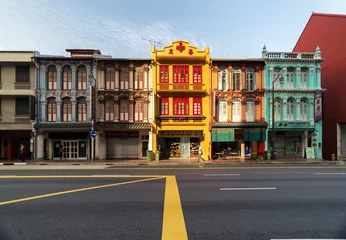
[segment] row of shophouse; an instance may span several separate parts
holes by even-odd
[[[322,158],[322,122],[321,53],[319,48],[312,52],[268,52],[264,46],[261,58],[231,59],[210,58],[210,48],[198,49],[186,41],[176,41],[160,50],[153,46],[151,50],[151,58],[137,59],[125,59],[102,55],[101,50],[83,49],[67,49],[69,56],[42,55],[38,52],[0,51],[0,156],[4,159],[18,159],[19,145],[23,144],[29,149],[27,158],[38,160],[47,159],[59,159],[59,148],[64,147],[64,159],[137,159],[146,158],[148,150],[153,152],[160,151],[162,159],[196,158],[201,147],[203,159],[210,160],[225,149],[229,149],[234,156],[243,157],[246,147],[261,155],[271,150],[273,138],[278,156],[304,157],[306,147],[313,147],[317,158]],[[90,135],[92,129],[98,133],[94,141]]]

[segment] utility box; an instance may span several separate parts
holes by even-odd
[[[147,150],[146,153],[147,161],[151,161],[152,159],[152,151],[151,150]]]

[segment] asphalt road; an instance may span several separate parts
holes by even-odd
[[[141,168],[109,168],[105,170],[38,170],[22,171],[0,169],[0,239],[165,239],[185,239],[178,233],[185,230],[189,239],[337,239],[346,239],[346,167],[292,167],[204,168],[145,169]],[[179,217],[179,207],[174,200],[174,185],[167,185],[172,176],[176,176],[183,216]],[[50,176],[55,178],[40,178],[36,176]],[[30,176],[25,179],[17,176]]]

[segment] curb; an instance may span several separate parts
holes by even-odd
[[[7,163],[0,163],[0,165],[27,165],[27,163],[16,163],[11,162]]]

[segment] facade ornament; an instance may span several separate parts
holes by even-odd
[[[232,104],[233,103],[233,99],[232,98],[228,98],[227,101],[228,104]]]
[[[244,72],[246,71],[246,65],[244,63],[241,68],[241,71]]]
[[[71,65],[71,68],[72,72],[76,72],[77,70],[77,69],[76,65],[72,64],[74,65]]]
[[[212,71],[214,72],[218,72],[219,69],[218,66],[212,66]]]
[[[230,74],[232,71],[232,66],[229,66],[227,69],[227,70]]]
[[[43,64],[40,66],[40,70],[44,72],[48,71],[47,70],[47,66]]]
[[[132,71],[134,70],[134,67],[133,63],[129,63],[129,70]]]
[[[100,62],[98,66],[99,70],[102,71],[104,70],[104,62]]]
[[[148,64],[144,64],[143,67],[143,69],[146,73],[149,69],[149,68]]]
[[[61,65],[56,65],[56,69],[59,73],[60,71],[61,73],[62,69]]]

